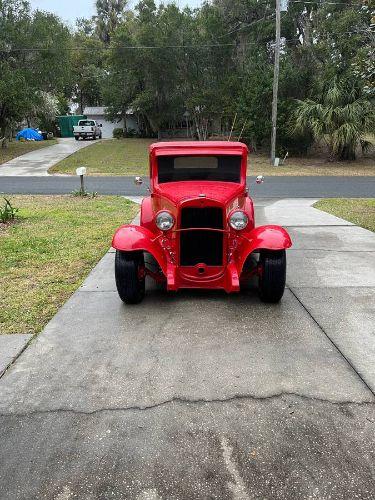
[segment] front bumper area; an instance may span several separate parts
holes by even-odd
[[[125,252],[146,252],[152,255],[160,267],[161,273],[146,268],[145,272],[158,281],[166,281],[167,289],[175,291],[181,288],[212,289],[223,289],[229,293],[238,292],[240,288],[240,280],[250,274],[244,268],[248,257],[254,252],[258,252],[262,250],[277,251],[289,248],[292,243],[288,234],[284,228],[271,225],[254,228],[243,234],[237,234],[231,231],[223,230],[226,235],[223,242],[226,246],[224,265],[220,266],[210,266],[203,263],[198,263],[193,266],[183,266],[179,265],[178,242],[176,235],[180,230],[173,231],[169,234],[156,234],[145,227],[133,225],[124,225],[117,230],[112,241],[113,248]],[[250,272],[259,273],[259,269],[256,267]]]
[[[223,289],[228,293],[239,292],[240,288],[240,284],[239,275],[235,264],[232,262],[224,266],[206,266],[204,274],[200,272],[204,265],[198,264],[192,267],[186,267],[178,266],[168,262],[167,267],[166,278],[167,284],[167,290],[172,291],[176,291],[181,288],[208,289]]]

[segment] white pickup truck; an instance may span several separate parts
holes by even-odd
[[[101,139],[102,137],[102,129],[101,131],[102,124],[99,124],[96,120],[85,119],[78,121],[78,125],[73,127],[73,133],[76,141],[80,138],[84,139],[91,138],[95,140],[98,138]]]

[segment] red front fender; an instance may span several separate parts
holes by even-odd
[[[153,255],[165,275],[167,274],[167,262],[162,248],[154,241],[155,235],[147,229],[140,226],[132,225],[122,225],[116,232],[112,241],[112,247],[121,251],[145,251]]]
[[[253,229],[250,233],[246,234],[246,239],[243,245],[242,244],[238,262],[239,275],[241,273],[244,264],[248,256],[253,252],[257,250],[282,250],[291,247],[292,243],[290,236],[286,230],[280,226],[272,225],[265,226],[260,226]]]

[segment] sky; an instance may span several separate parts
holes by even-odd
[[[69,24],[74,25],[76,17],[91,17],[95,12],[95,0],[29,0],[30,3],[33,9],[37,8],[41,10],[45,10],[56,14],[64,20],[69,22]],[[200,4],[200,0],[177,0],[175,2],[181,6],[189,5],[194,7]]]
[[[94,4],[95,4],[94,0],[29,0],[33,9],[37,8],[43,10],[55,13],[65,21],[67,21],[71,24],[75,24],[75,19],[78,17],[89,17],[93,15],[95,11]]]

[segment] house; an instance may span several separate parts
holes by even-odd
[[[112,122],[108,120],[105,116],[105,107],[99,106],[94,107],[85,107],[83,113],[88,119],[92,119],[98,121],[102,126],[102,138],[113,138],[113,128],[124,128],[124,125],[126,125],[126,129],[130,130],[131,129],[138,131],[138,125],[137,120],[132,110],[128,110],[126,118],[126,124],[123,123],[122,119],[119,118],[118,122]]]

